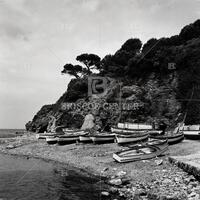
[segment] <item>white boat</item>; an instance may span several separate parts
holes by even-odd
[[[103,133],[102,134],[100,133],[95,135],[90,136],[90,137],[94,144],[95,143],[109,143],[114,142],[115,138],[115,134]]]
[[[58,137],[50,136],[48,137],[46,137],[46,142],[49,144],[56,144],[58,139]]]
[[[126,129],[114,127],[111,127],[111,131],[112,133],[121,134],[129,134],[140,133],[144,133],[148,131],[149,130],[136,130]]]
[[[140,123],[132,123],[127,122],[123,123],[119,123],[117,124],[117,128],[125,129],[138,130],[151,130],[153,129],[152,125],[148,124]]]
[[[150,135],[146,132],[147,133],[139,134],[123,135],[116,135],[116,140],[118,144],[134,143],[142,141],[147,140],[149,136]]]
[[[64,134],[52,133],[39,133],[37,134],[36,135],[36,139],[46,139],[48,137],[54,137],[59,136]]]
[[[156,157],[160,155],[168,149],[168,145],[167,140],[162,140],[158,141],[153,141],[143,145],[137,145],[133,146],[127,150],[122,151],[114,153],[113,155],[113,159],[114,159],[118,162],[122,163],[127,162],[138,161],[147,159],[151,159]]]
[[[183,126],[181,130],[182,130],[185,137],[185,138],[190,139],[199,140],[200,138],[200,125],[185,125],[187,126]]]
[[[111,132],[115,133],[128,134],[136,133],[140,132],[138,133],[143,133],[147,131],[154,131],[152,125],[139,123],[130,123],[127,122],[123,123],[118,123],[116,127],[111,127]]]

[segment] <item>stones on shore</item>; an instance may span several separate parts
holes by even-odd
[[[108,184],[109,182],[109,184],[117,186],[122,185],[122,180],[119,178],[115,178],[110,180],[109,180]]]
[[[155,160],[156,165],[162,165],[163,161],[162,159],[158,159],[160,160]]]
[[[109,192],[105,191],[102,191],[101,194],[103,196],[107,196],[108,197],[110,195]]]
[[[118,191],[119,190],[115,187],[110,187],[109,192],[113,194],[116,194]]]
[[[14,145],[10,144],[6,146],[6,149],[12,149],[16,148]]]
[[[122,177],[126,175],[127,173],[125,171],[121,171],[117,173],[118,178],[119,177]]]
[[[118,194],[120,198],[124,199],[135,200],[189,200],[200,200],[200,183],[196,180],[194,176],[188,174],[175,166],[172,166],[165,168],[165,166],[160,167],[161,164],[157,165],[156,163],[157,167],[152,172],[152,180],[143,182],[139,181],[131,181],[129,180],[125,171],[115,171],[115,175],[112,176],[108,183],[112,186],[108,193],[113,194]]]

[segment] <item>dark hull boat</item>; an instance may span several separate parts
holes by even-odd
[[[200,130],[185,130],[183,131],[185,138],[193,140],[200,140]]]
[[[56,144],[58,140],[58,137],[50,136],[48,137],[46,137],[46,142],[49,144]]]
[[[154,140],[156,141],[152,141],[144,145],[136,145],[127,150],[118,152],[113,154],[113,158],[118,162],[122,163],[127,162],[138,161],[142,160],[151,159],[156,157],[164,153],[168,148],[168,144],[167,140]]]
[[[115,134],[101,133],[103,134],[98,133],[100,134],[92,135],[91,134],[90,138],[93,142],[94,144],[99,143],[113,143],[115,139]]]
[[[116,135],[116,142],[119,144],[136,143],[142,141],[147,140],[149,136],[150,135],[146,132],[147,133],[140,134],[136,133],[138,134],[121,135]]]
[[[179,134],[171,135],[156,135],[158,136],[154,135],[150,135],[150,138],[157,139],[162,139],[160,140],[168,139],[168,143],[169,145],[176,144],[182,141],[183,139],[184,141],[184,134],[182,133],[177,133]]]
[[[183,133],[185,137],[185,138],[195,140],[200,140],[200,125],[186,125],[188,126],[184,126],[182,129]]]
[[[86,133],[85,135],[80,135],[79,138],[79,142],[84,143],[91,143],[92,141],[92,139],[91,139],[89,134]]]

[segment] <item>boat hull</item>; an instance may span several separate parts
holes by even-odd
[[[127,129],[132,130],[151,130],[153,129],[152,125],[148,124],[136,123],[124,122],[126,123],[119,123],[117,124],[117,128]]]
[[[59,145],[63,145],[75,143],[79,140],[79,136],[71,136],[69,137],[59,137],[57,141],[57,142]]]
[[[138,133],[136,134],[140,133],[144,133],[151,130],[152,129],[145,129],[147,130],[142,129],[144,130],[134,129],[127,129],[115,127],[111,127],[111,132],[119,134],[134,134]]]
[[[162,154],[168,149],[168,144],[166,140],[165,142],[161,143],[158,145],[146,145],[138,146],[138,145],[131,148],[131,149],[119,152],[113,154],[113,159],[114,159],[118,162],[122,163],[129,162],[138,161],[142,160],[151,159],[161,155]],[[145,151],[148,151],[146,154]]]
[[[185,130],[183,131],[185,138],[193,140],[200,140],[200,130]]]
[[[119,144],[136,143],[142,141],[143,141],[147,140],[149,136],[148,134],[143,134],[145,135],[132,136],[128,135],[130,136],[120,135],[116,135],[116,142]]]
[[[98,135],[94,136],[90,136],[90,138],[93,142],[94,143],[113,143],[115,139],[115,135],[105,135],[103,136]]]
[[[55,137],[63,135],[62,134],[48,133],[45,134],[43,133],[39,134],[36,134],[36,138],[39,139],[45,139],[49,137]]]
[[[57,137],[47,137],[46,140],[47,143],[50,144],[56,144],[58,139]]]
[[[92,142],[92,138],[91,140],[90,136],[86,136],[82,135],[84,136],[79,136],[79,142],[84,143],[88,143]]]
[[[157,139],[162,139],[160,140],[168,139],[168,143],[169,145],[176,144],[182,141],[183,139],[184,141],[184,134],[176,134],[178,135],[170,136],[150,136],[150,138]]]

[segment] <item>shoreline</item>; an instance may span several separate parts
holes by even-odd
[[[22,157],[26,159],[31,158],[40,159],[44,161],[61,165],[65,168],[74,170],[84,176],[96,178],[103,182],[106,186],[103,194],[107,199],[106,194],[110,197],[114,194],[118,196],[118,199],[131,199],[129,198],[150,199],[154,200],[160,198],[160,196],[177,196],[173,199],[187,199],[186,196],[189,196],[188,185],[184,183],[184,179],[191,177],[190,175],[173,165],[168,161],[168,156],[171,155],[190,154],[195,148],[198,148],[199,143],[185,141],[176,145],[170,146],[169,149],[163,157],[156,158],[149,160],[127,163],[122,164],[114,161],[112,157],[112,153],[120,150],[123,148],[114,143],[112,144],[95,145],[91,144],[73,144],[61,146],[55,145],[49,145],[44,141],[40,141],[36,140],[35,135],[27,135],[21,136],[14,138],[6,139],[6,141],[2,143],[0,138],[0,153],[9,155]],[[179,184],[173,185],[177,180]],[[192,150],[188,147],[193,147],[193,150]],[[198,185],[200,187],[199,182]]]
[[[18,156],[18,158],[27,159],[34,159],[41,160],[45,162],[55,164],[61,166],[70,170],[73,170],[81,174],[82,175],[93,178],[97,178],[98,177],[97,173],[96,175],[93,173],[87,170],[70,165],[72,164],[57,161],[52,159],[44,158],[39,156],[29,155],[18,154],[7,152],[0,150],[0,154],[3,155],[12,156],[17,158]]]

